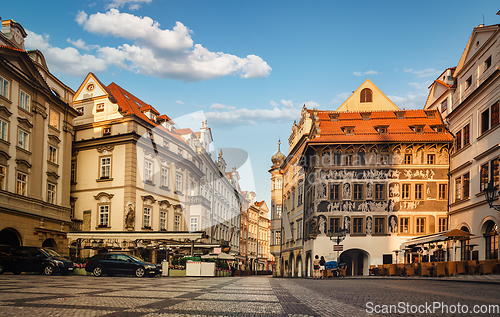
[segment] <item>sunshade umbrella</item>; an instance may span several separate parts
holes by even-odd
[[[453,261],[455,261],[455,256],[456,244],[455,246],[456,240],[457,238],[470,237],[472,234],[468,232],[458,229],[455,229],[451,230],[442,234],[441,236],[450,237],[448,238],[453,240]]]

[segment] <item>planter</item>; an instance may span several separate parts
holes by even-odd
[[[169,269],[169,276],[172,277],[185,277],[186,275],[186,270],[179,270],[173,269]]]
[[[88,274],[90,275],[90,273],[87,273],[85,270],[85,268],[74,268],[73,273],[73,275],[82,275],[84,276]]]

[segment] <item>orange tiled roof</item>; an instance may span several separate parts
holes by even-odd
[[[26,52],[27,51],[17,48],[8,46],[0,45],[0,48],[4,48],[13,50],[22,52]]]
[[[182,135],[189,134],[195,133],[189,128],[185,128],[181,129],[175,129],[175,132]]]
[[[148,111],[148,110],[152,112],[157,115],[161,115],[160,114],[155,108],[148,104],[148,105],[142,107],[139,109],[143,112]]]
[[[363,120],[360,112],[348,112],[318,111],[317,115],[319,119],[319,127],[321,131],[320,135],[308,142],[350,143],[351,142],[450,142],[454,139],[448,131],[438,133],[431,126],[443,125],[441,116],[433,110],[403,110],[397,112],[404,113],[404,118],[397,118],[395,111],[378,111],[370,112],[370,120]],[[387,134],[380,134],[377,129],[380,125],[387,127]],[[344,133],[343,127],[353,127],[353,132],[350,136]],[[338,115],[338,121],[331,121],[329,115],[334,113]],[[417,133],[411,128],[415,126],[422,127],[422,133]],[[434,116],[427,116],[428,111],[434,111]]]

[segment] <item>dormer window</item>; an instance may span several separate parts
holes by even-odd
[[[423,127],[425,126],[421,125],[417,125],[419,126],[410,126],[410,127],[415,133],[419,134],[423,134]]]
[[[84,107],[80,107],[76,108],[76,110],[77,111],[79,116],[83,116],[84,114]]]
[[[147,131],[147,138],[151,139],[153,141],[154,140],[153,135],[151,131]]]
[[[435,116],[435,111],[425,111],[427,118],[428,119],[433,119],[437,118]]]
[[[490,67],[492,63],[491,58],[493,57],[489,56],[484,63],[484,71],[486,71]]]
[[[405,111],[396,111],[395,114],[397,119],[404,119],[405,117]]]
[[[372,102],[373,100],[372,93],[371,89],[367,88],[366,88],[362,90],[360,94],[360,103]]]
[[[104,127],[103,130],[103,134],[104,136],[111,135],[111,127]]]
[[[96,108],[96,112],[104,112],[104,103],[100,103],[102,104],[97,104]]]
[[[465,85],[465,89],[467,89],[471,86],[472,82],[472,78],[471,76],[466,80]]]
[[[367,121],[371,119],[371,113],[369,112],[365,112],[361,113],[361,114],[363,121]]]
[[[340,128],[342,129],[342,130],[345,134],[346,135],[353,135],[354,133],[354,126],[345,126]]]
[[[329,113],[330,121],[334,122],[332,121],[338,121],[339,114],[337,113],[331,113],[330,115]]]

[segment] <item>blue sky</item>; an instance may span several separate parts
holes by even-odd
[[[36,1],[8,1],[2,5],[1,17],[18,21],[29,33],[26,43],[28,49],[38,48],[44,53],[49,67],[65,84],[76,90],[90,70],[105,84],[115,82],[173,119],[202,111],[212,129],[215,148],[239,148],[249,153],[253,178],[245,172],[241,181],[243,190],[255,190],[258,200],[265,200],[270,206],[270,157],[276,152],[278,139],[282,139],[282,150],[286,155],[288,139],[294,119],[299,119],[301,107],[305,104],[310,108],[335,109],[368,77],[401,108],[414,109],[423,107],[430,83],[446,68],[456,66],[473,28],[485,21],[486,25],[500,23],[498,1],[452,1],[250,1],[180,1],[150,0],[54,1],[43,3]],[[178,120],[196,130],[202,125],[195,120]]]

